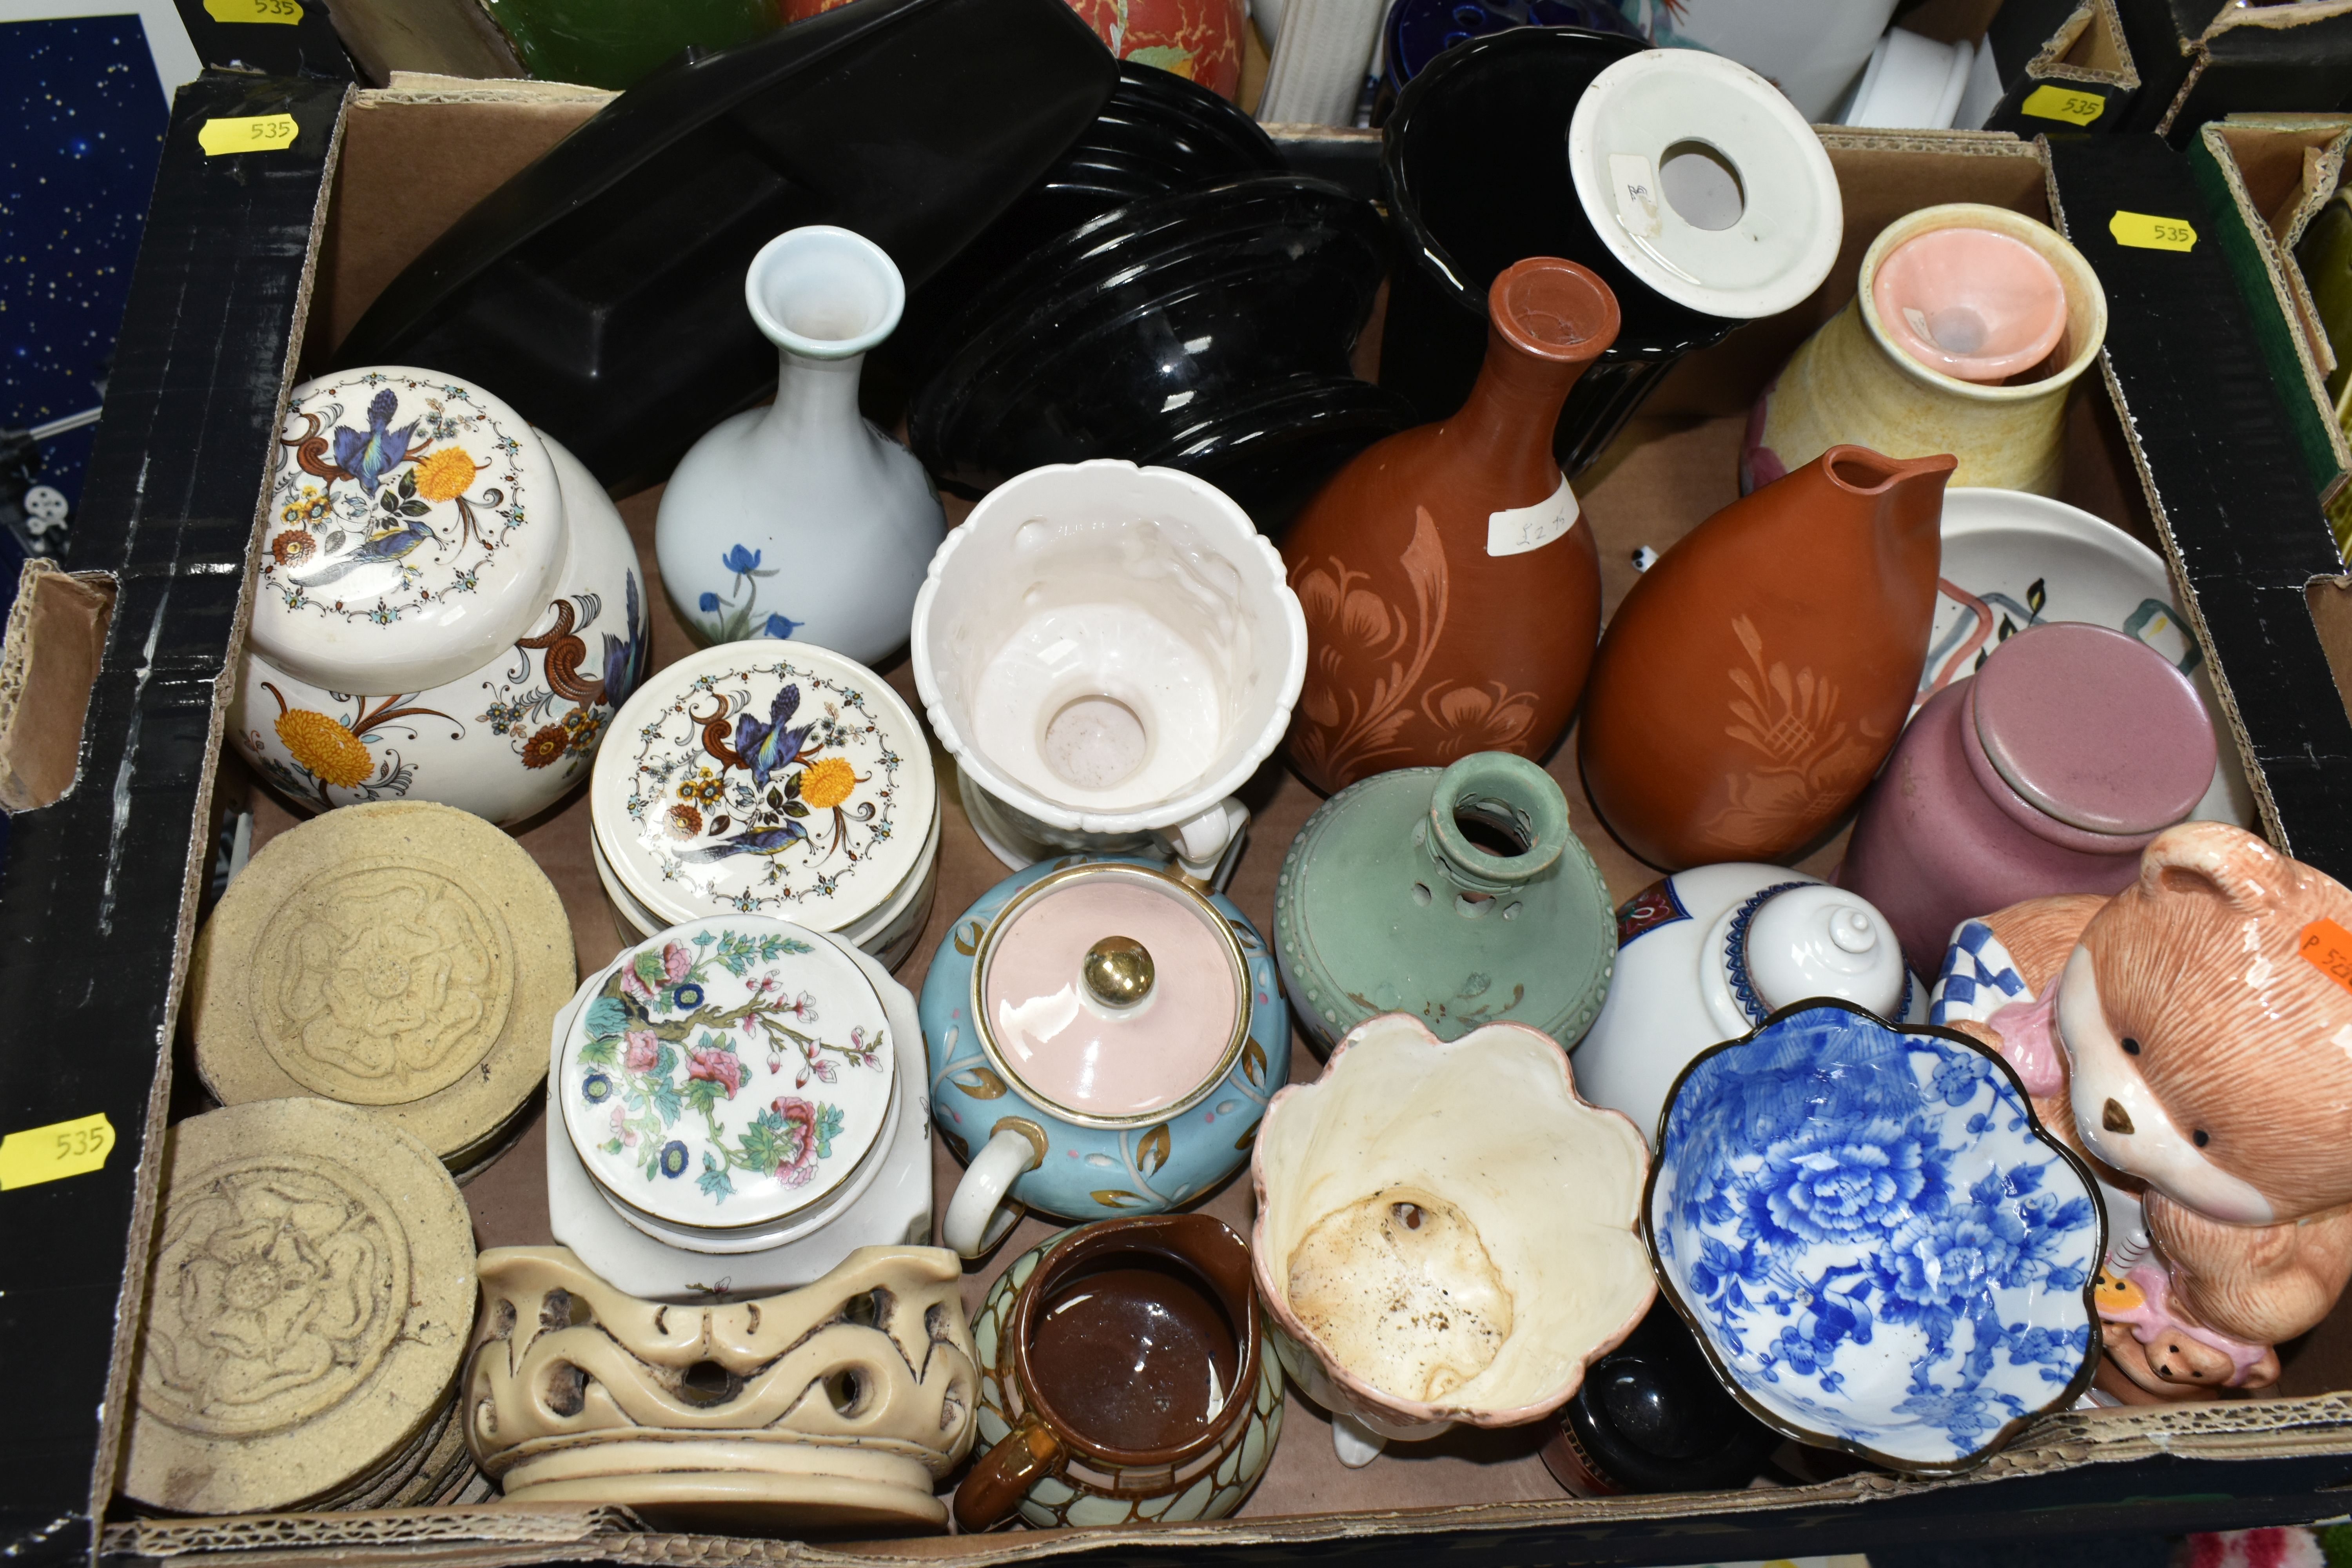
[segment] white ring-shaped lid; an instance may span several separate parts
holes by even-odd
[[[565,513],[556,469],[539,437],[509,404],[473,384],[425,369],[376,365],[330,374],[294,389],[276,451],[250,636],[252,647],[280,670],[332,692],[373,696],[419,691],[459,679],[502,655],[547,611],[565,554]]]
[[[1834,172],[1818,137],[1786,97],[1765,78],[1727,58],[1677,47],[1629,55],[1598,74],[1579,102],[1569,130],[1567,157],[1588,220],[1613,254],[1647,286],[1685,308],[1725,318],[1753,319],[1789,310],[1814,292],[1834,265],[1843,235],[1843,206]]]
[[[618,1203],[658,1221],[704,1233],[764,1226],[816,1204],[851,1180],[890,1121],[897,1057],[883,1005],[870,980],[835,943],[787,922],[751,915],[696,921],[659,933],[620,957],[572,1020],[560,1051],[557,1092],[566,1133],[595,1184]]]
[[[886,340],[899,322],[907,296],[902,276],[882,247],[853,231],[832,226],[808,226],[790,230],[765,244],[746,271],[746,296],[751,313],[762,333],[779,347],[805,358],[838,360],[866,353]]]
[[[709,647],[652,673],[616,714],[594,764],[591,787],[592,828],[615,878],[650,913],[673,923],[726,912],[764,914],[824,931],[845,931],[886,904],[920,868],[939,800],[929,745],[914,712],[880,675],[836,653],[800,641],[757,639]]]

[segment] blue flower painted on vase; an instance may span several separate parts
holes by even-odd
[[[740,641],[756,637],[788,638],[805,623],[773,610],[762,612],[758,608],[760,581],[778,576],[781,568],[765,568],[761,566],[764,552],[736,543],[721,558],[721,564],[734,578],[729,595],[723,598],[717,592],[704,591],[696,602],[703,619],[702,629],[713,642]]]
[[[1947,1034],[1897,1028],[1854,1008],[1816,1002],[1782,1012],[1747,1037],[1697,1058],[1677,1086],[1666,1111],[1644,1219],[1663,1279],[1730,1383],[1769,1421],[1805,1440],[1847,1447],[1900,1469],[1935,1473],[1966,1467],[1997,1448],[2024,1418],[2070,1401],[2095,1355],[2088,1284],[2102,1249],[2102,1222],[2089,1176],[2035,1124],[2016,1083],[1977,1047]]]
[[[688,1152],[684,1142],[674,1140],[663,1144],[658,1156],[659,1172],[666,1177],[677,1178],[684,1173],[688,1163]]]

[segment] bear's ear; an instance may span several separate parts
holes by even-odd
[[[2261,914],[2275,909],[2293,889],[2298,868],[2253,834],[2231,825],[2197,820],[2174,826],[2158,836],[2143,852],[2138,880],[2142,895],[2151,897],[2201,895],[2217,898],[2230,908],[2246,914]]]

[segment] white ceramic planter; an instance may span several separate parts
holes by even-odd
[[[1036,468],[998,486],[939,548],[915,605],[911,648],[916,679],[936,735],[964,774],[966,805],[993,851],[1016,868],[1055,853],[1122,853],[1163,844],[1193,876],[1209,876],[1248,818],[1233,793],[1279,744],[1303,680],[1307,647],[1303,615],[1277,553],[1234,502],[1205,482],[1174,470],[1103,459]]]
[[[872,665],[905,644],[908,616],[925,565],[946,529],[942,509],[919,460],[859,414],[858,391],[863,357],[896,330],[906,293],[897,268],[877,245],[845,229],[816,225],[790,231],[762,247],[746,275],[751,316],[780,353],[775,402],[732,416],[709,431],[677,466],[663,494],[655,534],[663,583],[682,622],[702,641],[719,643],[754,637],[800,638]]]
[[[1304,1392],[1333,1414],[1335,1447],[1349,1466],[1366,1464],[1385,1441],[1433,1437],[1454,1425],[1517,1426],[1542,1419],[1575,1394],[1588,1364],[1621,1342],[1650,1308],[1655,1288],[1636,1225],[1648,1160],[1642,1137],[1623,1116],[1580,1099],[1563,1051],[1546,1035],[1516,1024],[1493,1024],[1442,1043],[1414,1016],[1390,1013],[1358,1026],[1338,1044],[1320,1079],[1280,1091],[1261,1123],[1251,1166],[1257,1213],[1252,1237],[1253,1269],[1278,1354]]]
[[[614,710],[642,674],[649,647],[649,600],[625,524],[601,488],[572,456],[483,389],[425,371],[383,366],[320,378],[294,393],[270,496],[271,513],[250,632],[227,719],[227,736],[247,762],[305,811],[399,797],[440,802],[503,824],[548,808],[583,779]]]

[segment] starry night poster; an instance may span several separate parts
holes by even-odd
[[[7,129],[0,137],[0,431],[38,426],[100,405],[157,168],[167,116],[165,99],[140,17],[124,15],[0,22],[0,115]],[[79,505],[93,429],[86,426],[37,444],[39,467],[32,480],[61,491],[68,507]]]

